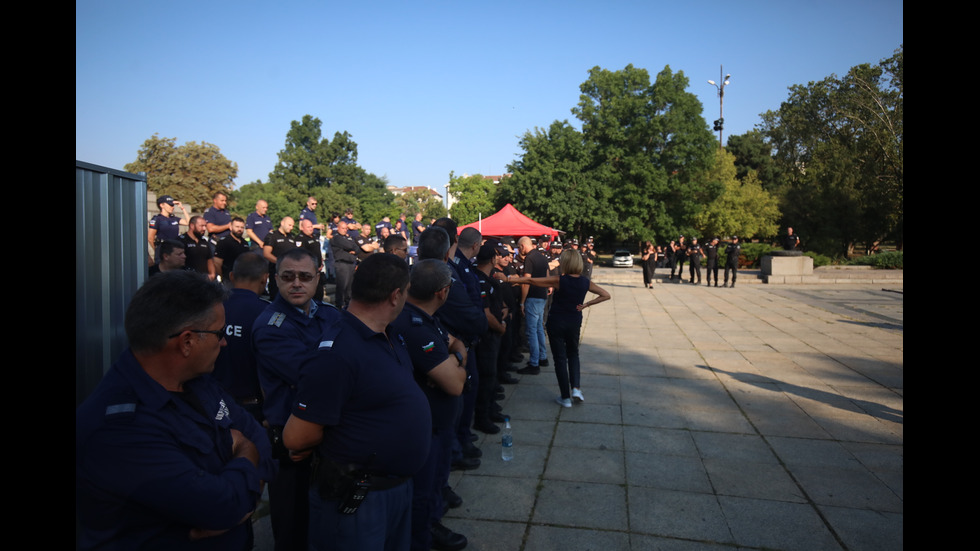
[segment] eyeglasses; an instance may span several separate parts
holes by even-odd
[[[285,271],[277,275],[279,279],[287,283],[291,282],[298,278],[300,281],[305,283],[314,280],[315,274],[304,272]]]
[[[224,338],[224,329],[210,330],[206,330],[186,329],[168,336],[168,339],[176,337],[180,335],[185,331],[189,331],[194,333],[211,334],[215,335],[219,341]]]

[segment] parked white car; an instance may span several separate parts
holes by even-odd
[[[621,249],[615,251],[613,255],[613,267],[633,267],[633,259],[632,254],[627,250]]]

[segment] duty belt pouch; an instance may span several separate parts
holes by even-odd
[[[272,457],[275,459],[289,459],[289,451],[285,448],[282,437],[283,426],[275,426],[270,426],[267,430],[271,445],[272,451]]]
[[[315,454],[313,465],[313,485],[323,499],[338,500],[338,512],[345,514],[353,514],[364,500],[371,487],[370,475],[363,471],[336,464]]]

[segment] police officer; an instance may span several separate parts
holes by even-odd
[[[337,225],[337,229],[333,234],[330,243],[334,260],[334,267],[336,274],[336,296],[335,303],[338,308],[345,309],[350,300],[352,283],[356,264],[358,247],[350,233],[347,223],[341,219]]]
[[[683,281],[683,266],[688,257],[687,250],[688,245],[685,240],[685,236],[681,235],[674,244],[674,264],[671,269],[671,279],[674,279],[674,268],[677,267],[677,278],[678,282]]]
[[[268,276],[267,262],[259,254],[252,252],[238,256],[229,274],[228,283],[231,287],[229,296],[224,303],[226,324],[224,336],[227,344],[220,352],[216,361],[213,376],[235,399],[242,406],[260,422],[266,420],[262,410],[263,397],[258,378],[256,355],[252,345],[253,322],[270,303],[258,297],[264,292]]]
[[[147,234],[149,245],[154,249],[154,259],[157,263],[160,259],[158,248],[163,241],[177,239],[180,234],[180,225],[189,226],[190,214],[180,201],[175,201],[170,195],[163,195],[157,198],[157,203],[160,213],[151,218]],[[181,219],[174,215],[175,208],[180,208],[185,216]]]
[[[277,282],[275,278],[275,268],[279,257],[291,249],[296,248],[296,244],[291,232],[294,226],[294,220],[289,216],[282,218],[279,228],[267,234],[263,247],[263,256],[270,264],[270,276],[268,284],[270,299],[274,299],[278,292]]]
[[[477,393],[474,417],[474,428],[488,434],[495,434],[501,430],[493,422],[504,422],[504,416],[494,408],[495,402],[494,397],[498,383],[497,370],[497,363],[501,340],[506,331],[505,310],[502,293],[498,287],[504,284],[490,276],[498,254],[495,245],[488,243],[481,246],[476,256],[477,264],[475,270],[480,286],[484,310],[488,323],[488,329],[480,339],[477,349],[477,361],[481,385]]]
[[[259,199],[256,203],[255,210],[248,215],[246,219],[246,232],[251,242],[251,248],[256,249],[262,249],[266,235],[273,230],[272,220],[267,216],[268,204],[265,200]]]
[[[299,216],[299,220],[309,220],[313,226],[312,235],[318,242],[322,231],[325,228],[323,224],[319,223],[316,214],[317,199],[311,196],[310,196],[305,207],[302,210]]]
[[[404,340],[390,326],[405,305],[410,269],[401,258],[384,253],[372,255],[357,267],[352,287],[352,298],[347,310],[340,313],[340,319],[322,338],[311,363],[302,370],[294,409],[283,432],[285,446],[294,453],[306,454],[315,448],[317,463],[310,492],[310,548],[358,551],[366,549],[409,549],[411,533],[412,484],[407,482],[424,466],[431,449],[432,425],[428,401],[414,378],[413,365]]]
[[[228,197],[226,193],[222,191],[218,191],[214,193],[212,198],[213,204],[205,210],[204,215],[208,237],[212,247],[216,245],[219,240],[230,233],[230,229],[232,217],[227,208]]]
[[[706,285],[711,287],[712,273],[714,274],[714,286],[718,288],[718,273],[719,269],[718,262],[718,254],[719,256],[718,245],[719,241],[718,237],[714,237],[703,247],[707,262],[707,278]]]
[[[275,268],[280,292],[256,319],[253,328],[253,346],[257,359],[258,375],[265,398],[263,408],[273,439],[273,450],[279,461],[280,473],[269,486],[271,516],[277,551],[290,549],[307,550],[308,516],[308,484],[311,474],[310,460],[293,461],[281,442],[282,431],[295,404],[296,390],[302,369],[312,360],[327,328],[341,317],[336,309],[313,299],[318,281],[315,256],[306,250],[295,246],[281,255]]]
[[[295,242],[297,247],[307,250],[317,261],[317,277],[318,281],[316,291],[313,298],[322,302],[324,298],[325,280],[325,276],[323,272],[323,260],[319,241],[314,235],[315,232],[314,225],[309,219],[302,219],[300,222],[300,231],[296,238]]]
[[[794,234],[794,231],[792,227],[787,227],[787,234],[783,241],[784,249],[788,251],[797,249],[799,245],[800,239],[798,235]]]
[[[692,237],[691,244],[687,246],[686,256],[690,262],[689,272],[690,270],[690,284],[701,284],[701,258],[703,253],[702,248],[696,237]],[[695,283],[695,276],[696,275],[697,280]]]
[[[251,515],[261,494],[261,480],[272,480],[276,468],[265,432],[259,423],[228,396],[209,374],[225,341],[224,287],[199,274],[177,270],[162,273],[147,280],[132,298],[126,311],[125,328],[129,346],[76,412],[75,494],[78,529],[77,547],[81,549],[248,549],[252,548]]]
[[[739,258],[741,251],[741,247],[738,236],[733,236],[731,241],[727,246],[725,251],[726,263],[724,273],[724,283],[723,287],[729,287],[728,281],[729,279],[729,270],[732,271],[731,287],[734,288],[737,274]]]
[[[219,240],[214,250],[214,261],[216,272],[221,275],[222,282],[227,287],[231,286],[229,275],[237,258],[244,253],[249,252],[249,247],[243,237],[245,229],[245,221],[241,218],[236,216],[232,219],[231,226],[229,233]]]
[[[442,490],[448,482],[455,429],[456,413],[467,376],[465,367],[467,351],[463,342],[455,338],[441,324],[435,313],[447,300],[452,282],[452,271],[444,261],[431,258],[419,262],[412,268],[408,299],[402,312],[392,325],[392,329],[404,339],[414,370],[416,380],[428,399],[432,422],[432,440],[428,458],[422,468],[413,478],[412,523],[412,548],[424,550],[435,549],[461,549],[467,542],[465,536],[451,531],[441,523],[444,509]]]

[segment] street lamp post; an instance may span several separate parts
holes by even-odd
[[[725,75],[723,79],[720,76],[724,74],[722,65],[719,72],[720,78],[720,83],[717,83],[709,78],[708,83],[715,86],[718,91],[720,116],[718,120],[714,121],[714,130],[719,132],[719,149],[721,149],[723,144],[722,137],[724,120],[723,117],[723,106],[724,88],[729,84],[730,74]]]

